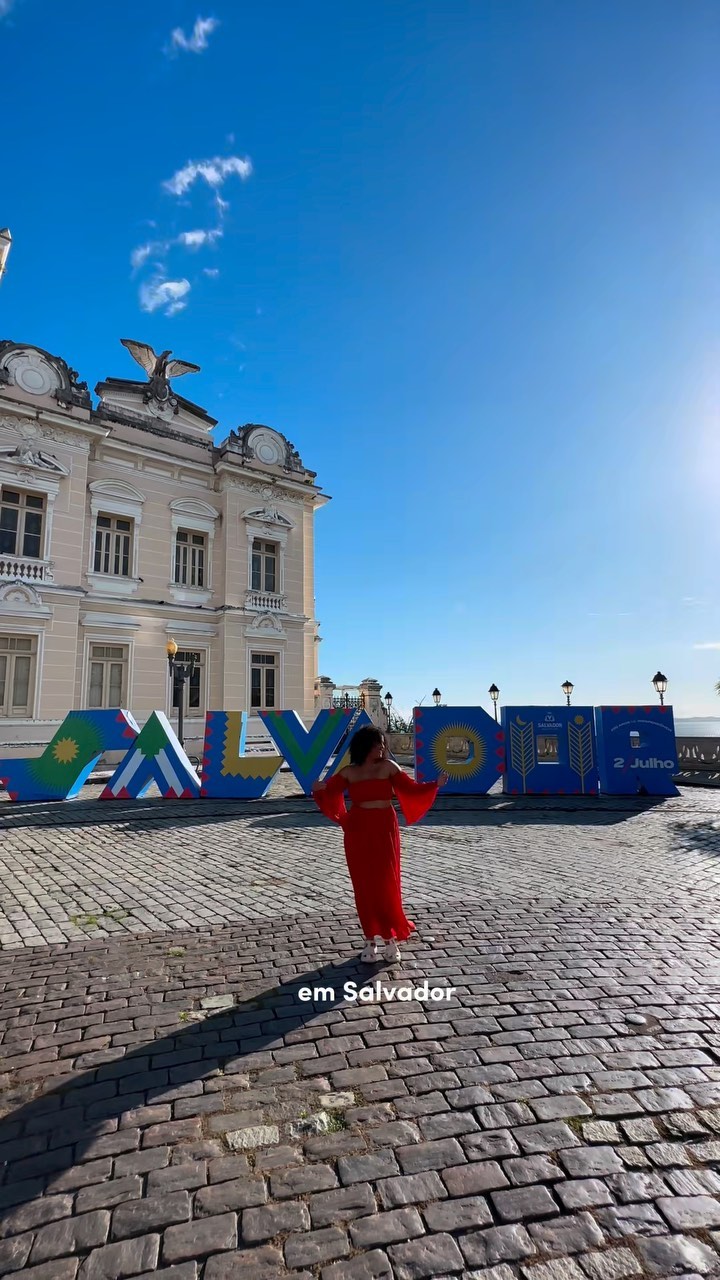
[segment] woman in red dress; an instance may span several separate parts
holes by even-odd
[[[399,942],[407,939],[416,927],[405,916],[402,905],[399,825],[392,801],[395,795],[408,823],[415,823],[427,813],[448,777],[442,772],[435,783],[417,784],[388,757],[384,734],[377,728],[365,726],[353,736],[350,746],[350,765],[325,781],[313,786],[313,796],[322,812],[343,827],[345,851],[359,918],[367,944],[360,957],[366,964],[379,960],[379,947],[383,945],[383,958],[392,962],[400,959]],[[350,812],[345,807],[344,794],[347,790],[352,802]]]

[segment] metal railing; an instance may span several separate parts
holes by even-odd
[[[365,694],[361,693],[357,696],[351,696],[347,694],[333,697],[332,703],[333,709],[354,710],[364,710],[366,705]]]

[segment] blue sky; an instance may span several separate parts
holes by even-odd
[[[407,708],[439,686],[447,703],[488,705],[487,687],[498,683],[504,702],[554,702],[566,677],[586,703],[651,700],[654,670],[666,671],[677,715],[720,713],[713,686],[720,673],[719,540],[720,28],[716,0],[363,0],[267,0],[262,4],[65,0],[0,0],[5,138],[0,214],[15,242],[0,294],[0,335],[35,343],[65,357],[89,381],[134,374],[119,337],[135,337],[202,365],[202,374],[177,385],[230,428],[249,421],[271,424],[289,436],[334,501],[317,516],[317,601],[322,626],[321,671],[344,684],[372,674]]]

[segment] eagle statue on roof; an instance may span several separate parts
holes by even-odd
[[[127,339],[121,339],[121,343],[129,352],[133,358],[148,374],[149,380],[144,397],[146,401],[154,399],[162,405],[171,400],[169,380],[186,374],[200,372],[200,366],[177,359],[170,359],[172,352],[168,350],[158,354],[147,344]]]

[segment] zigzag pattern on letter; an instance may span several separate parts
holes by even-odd
[[[150,716],[131,749],[121,762],[100,796],[100,800],[141,799],[154,781],[164,799],[199,798],[200,785],[196,774],[165,714],[157,711]]]
[[[283,757],[279,755],[245,755],[248,713],[219,711],[206,713],[201,789],[201,796],[213,798],[258,799],[267,793],[282,764]]]

